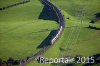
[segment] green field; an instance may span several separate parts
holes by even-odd
[[[38,18],[40,14],[40,13],[42,10],[43,6],[39,1],[35,0],[33,1],[32,1],[28,3],[16,6],[0,11],[0,58],[2,58],[4,60],[8,59],[9,57],[13,57],[15,59],[23,59],[28,56],[31,56],[41,49],[37,49],[36,47],[47,37],[51,30],[53,30],[57,28],[57,26],[56,22],[47,20],[46,21],[44,20],[39,20]],[[1,1],[0,3],[2,3],[4,1],[4,4],[0,5],[1,6],[5,4],[5,5],[12,4],[12,2],[15,3],[15,1],[14,0],[0,0]],[[48,29],[50,31],[45,31]],[[15,0],[18,1],[20,0]],[[7,2],[9,3],[6,3]],[[51,26],[48,26],[49,25]]]
[[[100,28],[100,21],[98,21],[94,24],[89,23],[90,21],[92,21],[90,20],[95,18],[95,17],[94,13],[95,14],[99,12],[100,12],[100,8],[97,6],[100,6],[99,2],[100,2],[99,0],[92,0],[94,1],[88,0],[76,0],[78,1],[74,0],[51,0],[53,4],[54,4],[61,9],[65,17],[66,22],[66,27],[63,34],[57,43],[44,54],[43,57],[51,58],[62,57],[67,56],[74,57],[78,55],[85,56],[85,57],[95,55],[95,54],[99,54],[100,53],[99,49],[100,51],[100,35],[99,37],[100,32],[99,30],[95,30],[86,28],[87,27],[90,25],[93,25],[99,28]],[[33,66],[35,64],[37,66],[60,66],[62,65],[44,64],[39,64],[36,62],[34,62],[28,65],[29,66]],[[80,17],[82,13],[78,12],[81,11],[83,12],[83,19],[80,18],[82,17]],[[73,66],[81,66],[81,64],[73,64]],[[61,47],[63,50],[62,52],[60,49]],[[99,66],[99,64],[95,65],[93,66]],[[70,17],[70,19],[66,19],[68,17]],[[66,64],[65,66],[67,66]]]
[[[2,7],[10,5],[21,1],[22,0],[0,0],[0,7]]]
[[[31,2],[24,4],[16,6],[0,11],[0,58],[4,60],[6,60],[10,57],[12,57],[15,59],[22,59],[28,56],[30,56],[41,50],[36,48],[48,35],[50,32],[51,31],[58,28],[58,24],[54,21],[38,19],[39,16],[43,8],[43,5],[38,1],[40,0],[31,0]],[[54,46],[48,50],[45,54],[41,55],[44,57],[51,58],[69,56],[74,57],[78,55],[85,56],[91,56],[100,53],[100,30],[89,29],[87,28],[89,25],[93,25],[99,28],[100,28],[100,20],[93,24],[89,23],[91,20],[95,18],[95,14],[99,12],[100,12],[100,7],[99,0],[60,0],[51,0],[51,2],[61,9],[62,13],[64,14],[66,23],[66,27],[60,39],[56,42]],[[0,0],[0,7],[14,3],[19,2],[19,0]],[[54,66],[56,65],[50,64],[40,64],[36,62],[38,61],[34,61],[27,65],[28,66]],[[78,64],[73,64],[76,66],[80,66],[82,64],[76,65]],[[50,31],[45,31],[48,29]],[[58,65],[56,66],[61,66],[62,65]],[[69,18],[69,19],[66,18],[70,17]],[[62,49],[64,50],[59,50]],[[84,13],[81,13],[82,12]]]

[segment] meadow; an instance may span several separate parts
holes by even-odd
[[[6,60],[10,57],[11,57],[15,59],[19,59],[20,60],[26,58],[27,56],[31,56],[38,52],[38,51],[42,49],[43,48],[37,49],[38,45],[40,45],[43,40],[47,37],[50,32],[51,31],[57,28],[59,26],[55,23],[57,22],[46,20],[46,21],[41,19],[39,20],[38,18],[40,14],[40,13],[42,10],[43,6],[39,1],[35,0],[34,1],[16,6],[3,10],[0,11],[0,58],[4,60]],[[15,0],[0,0],[0,3],[2,3],[2,5],[0,4],[1,7],[5,5],[12,4],[18,2],[19,2],[19,0],[13,1]],[[48,26],[49,25],[51,26]]]
[[[42,56],[48,58],[64,57],[68,56],[72,57],[79,56],[83,56],[87,57],[98,54],[100,53],[100,47],[99,49],[100,45],[100,30],[91,29],[87,28],[89,25],[95,26],[99,28],[100,28],[100,21],[95,22],[97,23],[91,24],[90,21],[95,18],[95,14],[99,12],[100,12],[100,8],[97,6],[100,6],[99,2],[100,2],[99,0],[76,0],[78,1],[74,0],[51,0],[53,4],[55,4],[60,10],[61,8],[61,10],[65,17],[66,23],[66,27],[64,31],[62,36],[61,37],[52,48],[49,49],[48,52],[47,52]],[[55,65],[51,64],[39,64],[38,62],[34,62],[30,64],[27,66],[31,66],[35,64],[38,66],[68,66],[66,65],[70,66],[71,64],[60,65],[60,64]],[[85,64],[78,64],[74,63],[74,64],[71,65],[74,66],[81,66]],[[99,64],[95,65],[93,66],[99,66]],[[67,19],[68,18],[70,19]]]
[[[58,28],[58,24],[55,21],[38,19],[39,16],[43,8],[43,5],[38,1],[40,0],[31,0],[31,2],[24,4],[12,7],[11,8],[0,11],[0,58],[4,59],[2,60],[6,60],[10,57],[12,57],[16,59],[22,59],[28,56],[30,56],[34,54],[40,50],[42,50],[42,47],[41,49],[37,49],[36,47],[41,44],[42,41],[47,37],[50,32],[51,31]],[[61,10],[64,15],[66,23],[66,27],[62,35],[52,48],[49,49],[46,53],[42,55],[43,57],[52,58],[59,57],[63,57],[67,56],[74,57],[79,55],[80,56],[86,56],[84,57],[95,55],[100,53],[100,30],[91,29],[87,28],[90,25],[96,26],[96,27],[100,28],[100,20],[93,24],[90,23],[91,20],[95,18],[95,14],[99,12],[100,12],[100,7],[99,9],[100,4],[99,3],[100,1],[98,0],[59,0],[51,0],[52,3],[57,6]],[[0,7],[11,4],[12,3],[18,2],[20,0],[0,0]],[[53,64],[40,64],[36,61],[34,61],[27,65],[28,66],[56,66]],[[83,65],[85,64],[76,64],[76,63],[72,65],[74,66],[78,66]],[[55,65],[58,66],[65,66],[63,65]],[[93,66],[98,66],[99,64],[95,65]],[[67,66],[67,64],[65,65]]]

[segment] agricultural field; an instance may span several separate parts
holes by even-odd
[[[49,34],[52,30],[54,30],[58,29],[58,23],[57,25],[56,21],[50,20],[39,19],[40,13],[41,13],[44,6],[43,5],[39,0],[31,0],[30,2],[16,6],[4,10],[0,10],[0,58],[4,60],[6,60],[10,57],[21,60],[22,59],[26,58],[27,56],[31,56],[38,52],[38,51],[44,49],[42,48],[37,48],[42,42]],[[50,0],[53,4],[57,6],[62,12],[64,14],[66,25],[65,29],[63,33],[59,39],[52,48],[51,48],[44,54],[41,56],[48,58],[56,58],[69,56],[71,57],[82,56],[87,57],[92,56],[98,54],[100,54],[100,30],[92,29],[88,28],[89,25],[94,26],[98,28],[100,28],[100,20],[99,20],[94,23],[90,23],[91,21],[91,20],[95,19],[95,14],[100,12],[100,0],[60,0]],[[30,63],[26,66],[71,66],[67,64],[64,65],[62,64],[41,64],[36,61],[34,61]],[[0,7],[6,6],[13,3],[19,2],[21,0],[0,0]],[[85,64],[79,64],[73,63],[72,66],[81,66]],[[96,64],[98,65],[93,65],[95,66],[99,66],[100,64]]]

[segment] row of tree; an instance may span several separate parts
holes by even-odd
[[[20,60],[15,60],[12,58],[10,58],[6,61],[2,61],[4,60],[0,59],[0,66],[8,66],[19,65],[20,64]]]
[[[26,56],[26,59],[19,60],[15,60],[15,59],[11,57],[6,61],[2,61],[4,60],[0,59],[0,66],[12,66],[22,64],[26,62],[28,62],[26,61],[30,59],[28,58],[32,58],[28,56],[27,58]]]
[[[24,1],[13,4],[6,6],[0,8],[0,10],[2,10],[15,6],[22,4],[29,2],[31,1],[29,0],[24,0]]]

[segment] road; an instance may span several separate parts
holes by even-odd
[[[31,62],[39,57],[44,53],[55,44],[55,42],[59,39],[62,34],[63,30],[64,32],[65,24],[64,17],[59,8],[58,8],[54,5],[48,0],[40,0],[41,2],[42,3],[46,6],[48,6],[52,8],[57,15],[58,19],[59,18],[58,22],[59,20],[58,25],[59,23],[59,28],[57,33],[56,34],[50,41],[51,41],[51,45],[50,45],[46,47],[42,50],[41,50],[37,53],[31,57],[23,63],[20,64],[20,66],[25,66]]]

